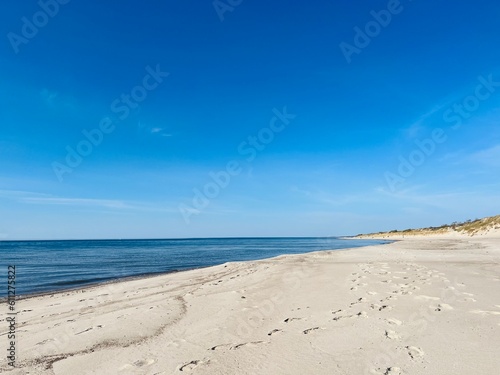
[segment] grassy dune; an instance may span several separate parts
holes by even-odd
[[[416,229],[396,230],[385,232],[372,233],[364,235],[358,235],[358,237],[367,236],[384,236],[417,235],[422,235],[443,234],[456,232],[467,235],[472,236],[492,230],[500,229],[500,215],[473,220],[468,220],[464,222],[455,222],[451,224],[444,225],[437,227],[431,227]]]

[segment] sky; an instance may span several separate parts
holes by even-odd
[[[317,0],[313,3],[253,0],[185,0],[104,2],[71,0],[45,0],[37,1],[4,1],[0,15],[0,240],[41,239],[164,238],[258,236],[331,236],[436,225],[500,214],[500,6],[495,1],[455,2],[420,0],[354,1]]]

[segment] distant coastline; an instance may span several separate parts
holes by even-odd
[[[481,219],[469,220],[462,222],[455,222],[451,224],[447,224],[437,227],[429,227],[416,229],[396,230],[357,235],[353,238],[365,239],[372,238],[400,238],[420,236],[443,236],[472,237],[477,236],[500,237],[500,215],[486,217]]]

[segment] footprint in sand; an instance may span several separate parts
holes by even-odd
[[[366,298],[360,297],[362,298],[360,298],[356,301],[351,303],[350,306],[357,305],[355,304],[363,303],[367,301]]]
[[[284,323],[289,323],[295,320],[302,320],[302,318],[286,318],[284,321]]]
[[[279,332],[281,332],[283,331],[279,329],[275,329],[271,331],[268,333],[268,336],[273,336],[271,335],[275,334]]]
[[[83,331],[76,333],[75,334],[75,335],[79,335],[87,332],[93,329],[93,327],[89,328]]]
[[[372,304],[370,307],[375,310],[382,311],[388,311],[392,310],[392,307],[388,305],[384,305]]]
[[[439,304],[436,306],[435,307],[431,306],[431,308],[434,308],[434,310],[439,312],[442,311],[449,311],[455,309],[451,306],[443,303],[444,304]]]
[[[372,369],[370,372],[371,374],[376,375],[402,375],[401,368],[397,367],[388,367],[390,368],[381,369],[383,368]]]
[[[420,348],[413,346],[406,346],[407,351],[408,349],[408,355],[412,358],[410,359],[415,359],[423,357],[425,355],[424,351]]]
[[[391,295],[387,297],[380,300],[378,301],[382,303],[384,303],[382,302],[393,300],[397,300],[398,298],[398,297]]]
[[[335,321],[338,321],[342,319],[357,318],[367,318],[368,316],[368,314],[364,311],[362,311],[354,315],[350,315],[340,316],[335,317],[331,320]]]
[[[45,340],[41,342],[36,343],[36,345],[43,345],[49,342],[52,342],[56,340],[54,339],[49,339]]]
[[[126,373],[130,373],[134,371],[133,369],[136,368],[141,368],[145,367],[150,366],[156,362],[156,360],[154,359],[148,359],[144,360],[138,360],[132,364],[126,364],[119,368],[119,372],[126,371]]]
[[[415,296],[415,299],[419,300],[430,301],[428,300],[435,301],[439,301],[440,299],[439,297],[435,297],[423,295],[422,295]]]
[[[393,340],[401,338],[395,331],[390,330],[386,330],[385,333],[385,337],[389,339]]]
[[[303,334],[309,334],[314,331],[319,330],[324,328],[316,327],[312,327],[314,328],[307,329],[303,331]]]
[[[182,365],[178,368],[180,372],[185,372],[190,371],[202,364],[206,364],[210,361],[208,360],[193,360],[189,362]]]
[[[255,346],[263,344],[266,344],[266,342],[262,341],[258,341],[254,342],[249,342],[235,345],[229,348],[231,350],[237,350],[243,347],[248,346],[252,347]]]
[[[471,297],[467,297],[461,300],[458,300],[458,302],[477,302],[477,300]]]
[[[397,319],[391,318],[393,319],[386,319],[387,323],[394,325],[400,326],[402,325],[402,321],[401,321]]]
[[[232,347],[234,345],[232,344],[220,344],[222,345],[217,345],[212,347],[209,349],[207,350],[214,351],[222,349],[226,349],[224,348],[228,349]]]

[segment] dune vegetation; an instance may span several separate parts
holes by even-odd
[[[415,229],[398,230],[394,230],[387,232],[380,232],[367,234],[367,236],[372,236],[417,235],[443,234],[448,233],[457,232],[461,234],[465,234],[471,236],[481,233],[485,233],[494,230],[500,229],[500,215],[461,222],[454,222],[450,224],[447,224],[436,227],[431,227]],[[358,235],[362,237],[366,235]]]

